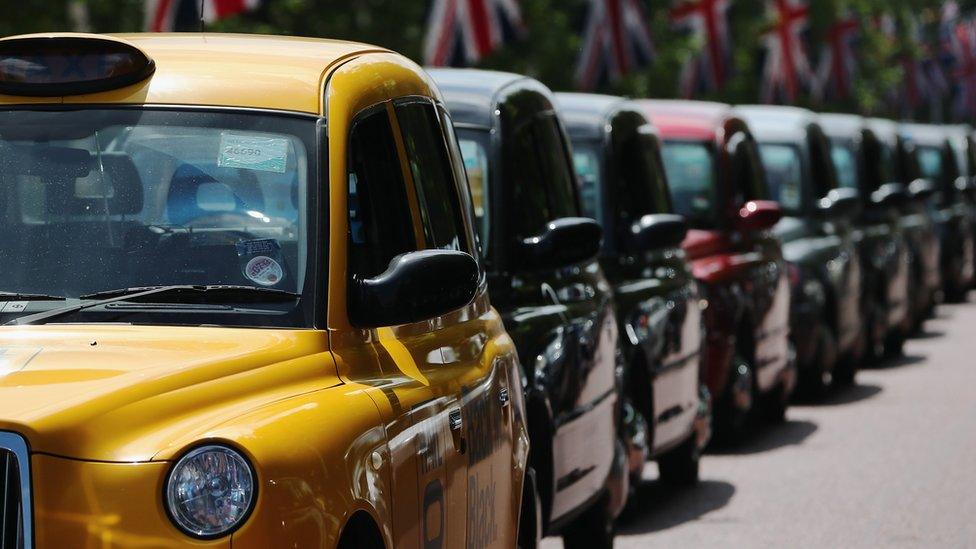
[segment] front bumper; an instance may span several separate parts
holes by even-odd
[[[230,536],[208,541],[195,540],[178,531],[168,518],[162,504],[162,489],[169,466],[169,462],[131,463],[106,463],[81,461],[36,454],[31,459],[34,494],[36,548],[91,547],[107,548],[138,547],[230,547]]]

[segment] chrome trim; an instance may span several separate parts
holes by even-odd
[[[26,440],[16,433],[0,431],[0,449],[12,452],[17,460],[20,477],[21,501],[21,509],[24,549],[33,548],[33,525],[29,450]]]

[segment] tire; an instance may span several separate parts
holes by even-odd
[[[662,456],[658,459],[659,472],[661,481],[671,485],[687,487],[697,484],[699,480],[700,458],[700,451],[698,447],[696,434],[692,433],[685,442]]]
[[[904,345],[906,341],[906,335],[901,329],[896,329],[887,335],[884,347],[884,358],[897,358],[904,355]]]
[[[562,537],[565,549],[613,549],[615,534],[614,519],[609,508],[609,495],[604,493],[601,497],[563,530]]]
[[[756,405],[756,387],[752,365],[738,354],[733,357],[730,375],[731,379],[721,400],[719,410],[715,413],[716,439],[721,442],[729,443],[741,440],[745,435],[751,426]]]
[[[526,472],[523,484],[522,496],[517,537],[517,549],[537,549],[542,540],[542,504],[538,492],[535,470],[530,467]]]
[[[818,361],[816,367],[804,373],[802,380],[803,391],[808,397],[816,399],[823,398],[831,384],[838,361],[837,348],[837,341],[832,329],[826,325],[822,325],[820,331],[820,340],[817,347]]]
[[[832,381],[834,386],[844,387],[854,385],[858,368],[857,361],[851,357],[847,357],[840,361],[834,371]]]

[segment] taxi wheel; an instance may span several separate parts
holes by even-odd
[[[531,467],[527,469],[523,484],[521,508],[520,512],[517,539],[518,549],[535,549],[539,546],[542,536],[542,507],[537,488],[535,470]]]
[[[901,357],[904,353],[904,345],[906,341],[906,336],[902,329],[896,329],[887,335],[884,347],[884,354],[885,358],[894,358]]]
[[[611,549],[614,544],[615,529],[613,516],[610,508],[610,498],[608,493],[604,493],[593,505],[566,527],[562,533],[563,544],[565,549]]]
[[[700,452],[697,442],[697,433],[693,432],[684,443],[659,458],[658,465],[661,481],[676,486],[691,486],[699,482]]]
[[[715,415],[716,431],[716,441],[722,443],[733,443],[742,439],[752,424],[756,402],[756,390],[753,370],[750,363],[737,354],[733,359],[730,371],[730,379],[718,411]]]

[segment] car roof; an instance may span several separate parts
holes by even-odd
[[[821,127],[826,135],[831,138],[850,139],[858,137],[866,127],[865,119],[859,115],[834,113],[823,113],[819,115],[819,122]]]
[[[137,33],[109,35],[129,43],[144,51],[155,62],[155,72],[151,78],[132,86],[106,92],[50,98],[0,96],[0,104],[37,103],[69,103],[182,104],[270,109],[320,114],[323,108],[323,88],[328,75],[346,59],[373,52],[391,53],[385,49],[360,43],[312,38],[216,33]],[[96,38],[100,36],[69,33],[58,33],[32,36],[78,36]]]
[[[810,125],[817,123],[817,115],[812,111],[796,107],[767,105],[744,105],[735,107],[735,112],[747,121],[757,141],[787,141],[798,142],[805,139]]]
[[[425,68],[440,90],[449,109],[455,123],[491,127],[496,103],[506,91],[515,88],[529,88],[546,96],[550,102],[554,101],[552,92],[540,82],[530,77],[513,73],[475,69],[449,68]]]
[[[908,123],[902,123],[899,128],[899,133],[905,138],[922,145],[936,147],[941,147],[945,145],[949,137],[945,127],[940,125],[930,124]]]
[[[599,139],[606,131],[607,121],[617,113],[623,111],[631,112],[650,123],[640,108],[633,101],[617,96],[594,94],[563,92],[558,92],[556,96],[560,113],[570,135],[577,138]]]
[[[634,102],[640,106],[664,138],[707,140],[714,140],[727,120],[735,117],[731,105],[713,102],[674,100],[638,100]]]

